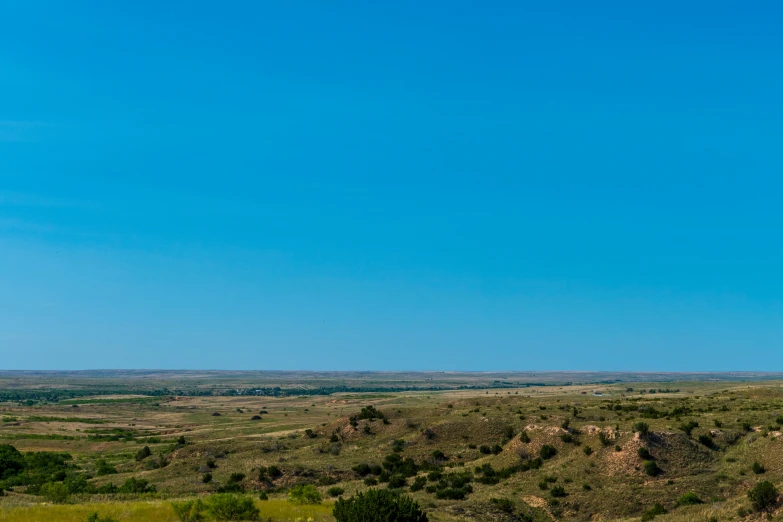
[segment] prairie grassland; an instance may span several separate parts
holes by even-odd
[[[576,384],[553,384],[503,388],[379,392],[377,379],[371,382],[372,391],[290,396],[220,395],[164,395],[136,400],[116,400],[123,385],[136,392],[141,384],[115,379],[100,385],[113,390],[112,401],[100,395],[64,400],[7,401],[0,404],[0,444],[10,444],[23,452],[66,452],[72,456],[73,472],[86,477],[94,489],[135,479],[146,480],[157,491],[145,493],[73,494],[62,504],[39,505],[46,498],[25,493],[25,486],[12,486],[13,493],[0,498],[0,521],[57,520],[83,522],[92,511],[122,520],[175,521],[169,500],[209,495],[231,484],[255,498],[264,490],[271,500],[256,502],[264,519],[331,521],[330,488],[339,487],[347,497],[370,487],[388,487],[389,476],[402,473],[400,490],[417,500],[435,522],[527,520],[637,520],[659,503],[666,512],[658,520],[707,522],[762,518],[750,512],[747,490],[766,479],[783,491],[783,387],[779,381],[747,382],[712,381]],[[287,491],[296,484],[312,484],[323,494],[324,504],[300,507],[287,501]],[[461,496],[445,490],[437,476],[466,475],[470,488]],[[395,471],[388,461],[394,454],[415,464],[409,471]],[[555,454],[529,468],[547,445]],[[360,418],[361,409],[371,406],[383,416]],[[200,374],[194,386],[201,390],[212,381]],[[378,467],[379,476],[357,471],[365,465]],[[779,506],[768,511],[773,520],[782,518]],[[688,494],[700,502],[686,506],[681,499]],[[23,382],[16,378],[13,390],[24,390]],[[150,457],[136,456],[146,445]],[[325,377],[317,376],[317,385],[325,386]],[[651,461],[658,469],[649,474]],[[368,486],[376,477],[381,484]],[[179,376],[179,387],[188,380]]]

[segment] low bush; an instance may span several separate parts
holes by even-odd
[[[568,496],[563,486],[557,485],[559,486],[554,486],[550,491],[551,496],[556,498]]]
[[[557,450],[553,445],[545,444],[540,448],[539,455],[542,459],[546,460],[552,458],[557,454]]]
[[[427,514],[420,508],[417,502],[406,496],[398,494],[389,490],[380,489],[372,489],[365,492],[360,493],[348,499],[340,499],[334,504],[333,515],[337,522],[428,522]]]
[[[655,461],[649,460],[644,463],[644,470],[646,474],[650,476],[654,476],[658,475],[662,471],[656,463]]]
[[[703,502],[696,493],[692,492],[688,492],[681,496],[678,500],[678,505],[683,506],[702,504]]]
[[[641,519],[642,522],[648,522],[654,519],[656,516],[666,514],[667,512],[663,505],[659,503],[656,503],[649,509],[642,514]]]
[[[209,496],[205,501],[206,511],[215,519],[221,521],[243,521],[247,520],[254,521],[259,519],[259,511],[255,506],[251,498],[239,495],[227,493],[220,493]]]
[[[757,484],[749,490],[747,495],[750,500],[754,510],[759,511],[763,511],[771,507],[775,504],[778,495],[778,491],[772,483],[768,481],[764,481]]]
[[[320,504],[322,500],[322,494],[311,484],[304,485],[297,485],[292,488],[289,493],[289,501],[298,504]]]

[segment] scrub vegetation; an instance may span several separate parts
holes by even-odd
[[[320,521],[388,520],[383,512],[401,521],[701,520],[780,519],[783,481],[783,387],[779,381],[686,381],[577,383],[552,373],[537,382],[527,376],[447,375],[441,380],[411,373],[408,380],[371,374],[356,380],[300,374],[306,385],[289,394],[291,374],[276,382],[269,376],[254,387],[252,375],[238,377],[216,373],[201,375],[70,377],[1,376],[0,418],[0,521],[62,520],[78,522],[243,520]],[[351,388],[348,392],[320,393],[331,388]]]

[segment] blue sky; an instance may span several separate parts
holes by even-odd
[[[778,27],[783,8],[776,2],[542,2],[62,2],[10,0],[0,6],[0,365],[8,369],[157,368],[463,370],[783,370],[783,176],[783,35]]]

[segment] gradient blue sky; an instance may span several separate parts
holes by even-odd
[[[107,2],[12,0],[0,4],[0,369],[158,368],[480,370],[783,370],[783,38],[780,2]]]

